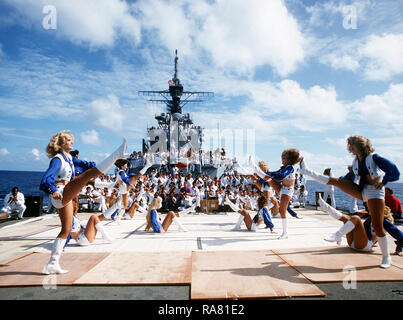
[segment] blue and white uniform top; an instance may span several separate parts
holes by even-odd
[[[290,180],[295,180],[295,173],[296,171],[295,166],[289,165],[284,165],[286,166],[282,166],[279,170],[275,171],[269,171],[265,173],[270,176],[272,178],[277,181]]]
[[[58,190],[55,181],[70,181],[74,178],[75,166],[82,168],[84,171],[91,168],[97,165],[93,162],[89,162],[82,160],[74,158],[69,154],[67,156],[60,152],[51,159],[49,167],[42,178],[40,185],[40,189],[48,194],[52,194]]]
[[[58,153],[51,159],[49,167],[45,173],[41,181],[40,189],[50,194],[54,193],[58,190],[55,181],[71,181],[74,176],[74,165],[73,160],[71,155],[69,153],[67,156],[62,153]]]
[[[129,191],[127,191],[127,186],[130,186],[131,184],[128,177],[127,173],[124,170],[120,169],[117,174],[117,178],[116,182],[122,181],[125,183],[120,183],[119,187],[119,191],[121,194],[125,194]]]
[[[255,231],[257,223],[259,220],[263,220],[266,226],[272,231],[273,231],[274,225],[271,220],[269,212],[269,208],[266,206],[262,208],[258,211],[258,212],[253,219],[252,228],[253,231]],[[273,205],[270,201],[269,203],[269,207],[271,203],[271,208]]]
[[[73,216],[73,220],[71,232],[78,232],[80,231],[85,228],[83,226],[82,228],[81,222],[77,217]]]
[[[162,231],[161,217],[159,215],[158,211],[155,209],[154,209],[150,211],[151,217],[151,221],[152,227],[154,231],[154,232],[159,233]]]
[[[380,156],[375,153],[370,153],[366,158],[361,161],[359,161],[357,157],[353,160],[352,169],[349,173],[343,177],[352,181],[359,185],[361,192],[365,185],[369,183],[367,180],[367,175],[370,175],[371,179],[374,180],[380,179],[379,180],[384,186],[389,182],[397,181],[400,177],[400,173],[396,165],[389,160]]]

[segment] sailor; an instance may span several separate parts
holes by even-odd
[[[331,206],[335,208],[336,208],[336,204],[334,186],[332,185],[325,185],[325,190],[323,198],[324,201],[328,201],[327,200],[329,196],[331,200]],[[331,168],[326,168],[323,173],[325,175],[326,175],[330,177],[334,177],[334,176],[331,171]]]
[[[25,200],[23,193],[19,192],[18,186],[17,188],[16,186],[12,188],[11,192],[6,195],[4,199],[4,206],[1,210],[2,213],[6,213],[10,217],[12,212],[18,212],[17,220],[23,219],[23,215],[26,209]]]

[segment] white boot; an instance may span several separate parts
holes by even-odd
[[[153,164],[151,160],[147,160],[146,164],[145,165],[139,172],[141,175],[144,175],[146,172]]]
[[[127,213],[125,213],[122,219],[127,220],[133,220],[133,218]]]
[[[324,240],[330,242],[337,242],[338,245],[342,244],[341,243],[342,237],[353,230],[354,230],[355,226],[351,221],[347,221],[340,229],[333,234],[325,238]]]
[[[278,238],[279,240],[286,239],[288,238],[287,227],[288,227],[287,218],[282,218],[282,223],[283,231],[282,235]]]
[[[377,237],[379,246],[382,253],[382,262],[380,266],[382,268],[389,268],[392,262],[391,257],[389,253],[387,236],[386,235],[383,237]]]
[[[147,210],[145,209],[141,206],[138,206],[140,207],[135,210],[137,210],[144,214],[147,214]]]
[[[342,217],[342,213],[340,212],[336,209],[328,204],[321,198],[320,193],[318,199],[319,205],[319,209],[326,212],[331,216],[337,220],[340,220]]]
[[[127,147],[127,141],[124,137],[123,142],[119,148],[117,149],[109,156],[97,165],[96,168],[100,171],[104,173],[114,164],[117,159],[124,158],[126,154],[125,152]]]
[[[234,231],[238,231],[241,230],[241,225],[244,220],[244,216],[240,214],[236,225],[232,230]]]
[[[238,212],[240,210],[238,206],[237,206],[230,200],[226,197],[224,201],[224,204],[228,205],[233,211]]]
[[[115,221],[119,226],[120,224],[120,222],[122,218],[125,213],[125,209],[120,209],[118,213],[117,212],[117,217],[116,217]]]
[[[300,168],[300,172],[305,175],[307,175],[314,179],[316,181],[323,184],[327,184],[327,181],[328,183],[330,177],[328,176],[319,174],[313,171],[306,167],[304,160],[305,159],[302,159],[299,164]]]
[[[179,215],[182,216],[194,211],[195,211],[196,204],[195,204],[190,207],[179,212]]]
[[[66,242],[66,239],[58,238],[56,238],[53,244],[51,255],[50,259],[48,263],[45,267],[43,271],[44,274],[61,274],[69,272],[67,271],[69,270],[64,270],[60,267],[59,262],[61,255],[63,249]]]
[[[112,214],[118,209],[120,209],[122,205],[122,203],[121,196],[113,205],[104,212],[103,213],[104,217],[108,219],[110,219]]]
[[[105,231],[104,227],[101,223],[97,223],[95,226],[97,230],[101,233],[104,240],[108,242],[113,242],[114,240],[113,238],[109,236],[109,234]]]
[[[175,218],[174,216],[173,221],[177,227],[178,227],[179,231],[183,232],[187,232],[188,231],[182,224],[176,216]]]

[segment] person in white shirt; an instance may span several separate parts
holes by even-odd
[[[306,190],[304,185],[301,185],[298,194],[298,201],[300,204],[300,206],[305,208],[306,202],[307,204],[308,196],[308,191]]]
[[[10,214],[15,211],[19,212],[18,213],[17,219],[19,220],[23,218],[23,215],[26,209],[25,203],[25,199],[24,195],[20,192],[19,191],[18,187],[13,187],[11,191],[11,193],[7,194],[4,199],[4,206],[1,211],[4,213],[7,213],[11,218]]]
[[[335,191],[334,186],[332,185],[327,185],[326,183],[325,188],[325,190],[323,198],[323,199],[326,203],[328,197],[330,197],[331,201],[331,206],[335,208],[336,208]],[[330,176],[328,177],[333,177],[333,175],[331,171],[331,168],[328,168],[324,170],[323,175]]]

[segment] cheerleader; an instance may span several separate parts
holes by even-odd
[[[75,216],[73,216],[73,222],[70,234],[71,238],[75,240],[80,246],[87,246],[93,243],[96,237],[98,230],[102,235],[103,239],[108,242],[113,242],[114,240],[105,230],[101,222],[101,221],[105,219],[103,215],[97,216],[94,214],[90,216],[85,228],[82,226],[80,220]]]
[[[118,168],[116,184],[119,185],[119,195],[121,195],[121,207],[117,215],[116,221],[118,224],[125,213],[128,206],[129,198],[129,190],[134,187],[133,183],[141,176],[145,174],[148,169],[152,166],[152,162],[147,162],[145,166],[141,169],[139,173],[129,178],[126,172],[128,164],[128,159],[117,159],[114,165]]]
[[[356,250],[366,252],[371,251],[377,239],[371,224],[371,217],[368,217],[363,223],[360,217],[355,215],[350,217],[350,216],[343,214],[328,204],[319,196],[318,202],[319,204],[319,209],[326,212],[335,219],[343,222],[343,226],[335,233],[323,239],[329,242],[335,242],[340,245],[343,236],[346,236],[349,247]],[[389,208],[385,206],[383,214],[383,225],[385,229],[392,237],[396,239],[395,243],[397,244],[395,252],[396,255],[402,255],[403,233],[393,223],[394,219]]]
[[[283,230],[282,234],[279,239],[288,239],[287,228],[287,220],[286,213],[294,191],[295,177],[295,172],[294,165],[301,161],[299,151],[295,149],[287,149],[282,152],[281,158],[283,166],[277,171],[268,171],[268,167],[264,165],[264,162],[260,162],[258,167],[250,161],[250,165],[258,176],[266,181],[273,188],[275,192],[280,198],[279,210],[281,218]]]
[[[40,189],[51,195],[50,199],[53,206],[58,209],[61,226],[61,230],[53,244],[50,259],[43,272],[46,274],[55,273],[65,273],[69,271],[60,268],[59,261],[64,246],[71,229],[73,220],[73,205],[72,200],[82,189],[89,181],[106,172],[113,164],[117,159],[124,156],[127,145],[127,140],[125,139],[120,147],[104,160],[95,167],[91,168],[88,166],[84,172],[74,179],[74,163],[79,159],[72,158],[69,152],[73,149],[74,137],[69,131],[64,130],[52,136],[46,150],[48,156],[51,160],[50,164],[41,181]]]
[[[239,207],[226,197],[224,203],[231,207],[231,209],[240,214],[236,226],[232,229],[235,231],[241,230],[241,225],[243,221],[249,231],[256,231],[257,227],[263,222],[265,223],[266,227],[270,229],[271,233],[275,234],[278,232],[273,231],[274,227],[270,217],[269,210],[273,205],[265,196],[260,196],[257,201],[258,207],[258,212],[252,220],[247,210],[238,208]]]
[[[338,178],[319,174],[308,168],[303,160],[300,161],[300,169],[302,173],[308,175],[318,182],[336,186],[344,192],[362,201],[367,202],[369,213],[371,216],[373,226],[382,254],[381,268],[388,268],[391,264],[391,258],[389,252],[388,243],[385,231],[383,227],[383,221],[385,202],[385,186],[388,182],[392,182],[399,179],[400,173],[395,164],[375,153],[370,140],[359,135],[354,135],[347,138],[347,150],[355,156],[352,166],[352,170],[344,177]]]
[[[172,212],[174,211],[169,211],[163,222],[157,210],[162,207],[162,197],[156,196],[152,201],[149,208],[147,215],[147,223],[145,231],[149,231],[152,228],[155,233],[163,233],[167,232],[173,221],[181,232],[186,232],[188,231],[182,224],[179,219],[179,214]],[[182,212],[190,209],[190,208],[182,211]]]

